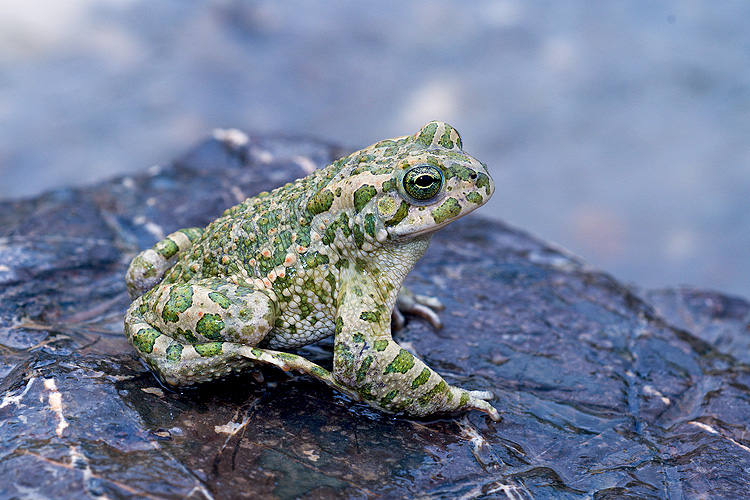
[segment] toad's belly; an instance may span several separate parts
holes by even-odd
[[[261,345],[268,348],[278,350],[298,348],[310,344],[334,334],[335,328],[335,321],[332,316],[316,317],[311,315],[306,318],[286,318],[282,316],[277,320],[275,326],[264,339]]]

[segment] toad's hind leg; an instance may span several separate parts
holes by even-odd
[[[356,391],[337,382],[331,372],[299,355],[283,352],[241,345],[236,348],[238,353],[247,359],[251,359],[257,363],[270,364],[278,367],[285,371],[294,370],[312,376],[325,383],[331,387],[345,394],[355,401],[362,401],[361,397]]]
[[[136,300],[126,314],[125,333],[141,357],[164,382],[174,386],[195,384],[213,380],[258,364],[270,364],[285,371],[294,370],[313,376],[357,401],[362,400],[358,393],[337,382],[328,370],[298,355],[256,347],[272,327],[270,299],[259,291],[227,284],[210,282],[200,286],[196,284],[166,285],[160,286]],[[174,322],[169,321],[176,313],[176,309],[183,309],[184,321],[178,316]]]
[[[125,316],[125,334],[143,360],[169,385],[189,385],[209,381],[246,368],[256,360],[243,348],[258,345],[273,327],[276,312],[272,299],[262,291],[249,286],[241,286],[212,279],[192,283],[159,285],[134,301]]]

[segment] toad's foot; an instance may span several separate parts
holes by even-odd
[[[465,408],[468,409],[476,409],[489,415],[492,420],[496,422],[501,420],[501,417],[497,409],[496,409],[486,401],[494,399],[494,393],[487,391],[465,391],[469,394],[470,398]]]
[[[391,319],[393,331],[402,329],[405,323],[404,314],[409,314],[421,317],[429,322],[434,328],[439,329],[443,326],[442,322],[436,311],[440,311],[444,309],[444,305],[436,298],[430,296],[415,294],[403,286],[398,295],[396,305],[393,310]]]

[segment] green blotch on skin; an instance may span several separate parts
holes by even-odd
[[[420,374],[412,381],[411,388],[415,389],[425,384],[428,380],[431,374],[430,369],[424,368]]]
[[[375,224],[376,220],[374,214],[366,214],[364,223],[365,233],[369,235],[371,238],[375,238]]]
[[[193,288],[189,285],[175,285],[170,288],[168,299],[162,311],[162,317],[164,321],[168,323],[173,322],[177,322],[181,313],[185,312],[192,305]]]
[[[339,334],[343,330],[344,322],[343,324],[343,319],[341,317],[337,317],[335,323],[335,334]]]
[[[397,189],[397,182],[395,179],[391,178],[382,183],[382,191],[385,193],[392,191]]]
[[[183,349],[183,345],[176,342],[174,342],[168,346],[166,350],[166,357],[167,361],[172,362],[176,362],[180,361]]]
[[[334,345],[334,364],[337,370],[345,374],[351,374],[354,370],[354,356],[351,352],[350,347],[340,341]]]
[[[321,367],[316,365],[316,366],[311,367],[310,372],[315,375],[322,378],[327,378],[331,375],[328,371]]]
[[[218,341],[223,339],[221,332],[225,325],[219,314],[204,314],[196,324],[196,333],[197,333],[208,339]]]
[[[349,226],[349,218],[346,212],[342,212],[326,229],[325,233],[323,234],[322,241],[326,246],[330,244],[334,241],[338,229],[340,229],[342,233],[347,238],[351,233]]]
[[[475,191],[468,193],[466,197],[468,201],[478,205],[483,203],[483,199],[482,195]]]
[[[208,295],[209,298],[223,309],[228,309],[232,304],[230,300],[224,295],[220,293],[216,292],[210,292]]]
[[[369,269],[368,262],[364,259],[358,257],[356,258],[355,259],[355,270],[361,273],[364,272]]]
[[[473,175],[478,174],[473,170],[460,164],[453,164],[445,170],[446,179],[457,177],[463,181],[469,181]]]
[[[390,158],[397,154],[399,152],[399,148],[395,146],[389,146],[391,147],[387,147],[383,153],[383,158],[378,162],[380,163],[384,162],[388,162]]]
[[[320,265],[329,263],[329,257],[316,251],[305,254],[306,255],[302,256],[301,261],[304,267],[308,269],[316,268]]]
[[[353,197],[353,201],[355,212],[360,212],[369,201],[377,194],[377,190],[373,185],[365,184],[359,188],[355,191]]]
[[[356,343],[362,343],[366,341],[365,337],[362,333],[358,332],[357,332],[352,335],[352,340]]]
[[[156,276],[156,269],[152,264],[144,262],[138,262],[137,265],[142,269],[146,269],[141,273],[144,278],[148,278]]]
[[[247,325],[243,325],[240,329],[240,333],[243,337],[248,338],[253,336],[256,330],[255,326],[251,324],[245,324]],[[295,331],[293,334],[296,333]],[[294,326],[293,324],[292,327]]]
[[[391,411],[398,412],[403,411],[409,408],[413,405],[413,399],[409,398],[405,399],[403,399],[399,402],[396,404],[391,406]]]
[[[392,139],[386,139],[378,142],[372,147],[377,148],[390,148],[394,147],[397,143]]]
[[[439,224],[448,219],[457,217],[461,211],[461,207],[458,201],[454,198],[450,197],[439,206],[433,210],[431,214],[436,224]]]
[[[406,373],[414,366],[415,362],[413,355],[404,349],[401,349],[397,355],[389,365],[385,369],[384,374],[395,373]]]
[[[165,258],[169,259],[178,253],[179,249],[177,244],[172,240],[168,238],[160,241],[153,246],[154,250]]]
[[[274,354],[274,357],[283,361],[295,361],[300,357],[294,354],[282,352],[278,352]]]
[[[484,187],[487,195],[490,195],[491,188],[490,187],[490,183],[489,176],[485,174],[480,172],[477,177],[476,184],[477,188],[481,188]]]
[[[360,226],[355,224],[353,227],[353,232],[354,240],[358,248],[361,248],[364,243],[364,233],[361,227]]]
[[[248,318],[252,318],[253,314],[254,313],[252,309],[248,307],[244,307],[239,310],[238,315],[239,318],[244,321],[250,319]]]
[[[445,131],[441,143],[445,147],[449,146],[444,145],[442,141],[446,141],[446,143],[456,144],[455,145],[458,149],[462,149],[462,140],[459,133],[451,126],[445,123]],[[455,141],[451,141],[450,137],[453,132],[455,133]],[[449,149],[453,149],[452,145]]]
[[[436,385],[429,391],[417,399],[417,402],[422,405],[426,405],[436,396],[441,393],[445,391],[447,387],[446,381],[441,381]]]
[[[373,349],[376,351],[381,352],[385,350],[387,348],[389,341],[384,339],[380,339],[382,340],[376,340],[373,344]]]
[[[328,273],[325,279],[328,283],[330,287],[330,291],[332,295],[335,292],[336,288],[336,280],[335,276],[331,273]]]
[[[360,318],[364,321],[375,323],[377,323],[380,321],[380,317],[378,313],[377,312],[367,311],[363,311],[360,316]]]
[[[447,149],[453,149],[454,145],[453,141],[451,139],[451,134],[452,128],[446,125],[444,132],[441,137],[439,144],[443,147]]]
[[[469,402],[470,398],[469,392],[463,391],[461,394],[459,402],[458,408],[463,408]]]
[[[183,338],[191,344],[195,344],[198,343],[198,339],[192,331],[183,329],[178,327],[177,326],[176,331],[177,335],[182,337]]]
[[[203,234],[204,230],[200,228],[184,228],[179,230],[179,231],[187,236],[190,242],[193,242],[199,238]]]
[[[310,226],[311,218],[301,217],[299,221],[299,226],[296,235],[297,235],[296,242],[297,245],[307,248],[310,244],[311,240],[310,231]]]
[[[398,209],[392,218],[384,223],[386,227],[390,227],[394,226],[398,224],[407,216],[408,212],[409,205],[406,201],[402,201]]]
[[[373,401],[376,397],[372,392],[372,384],[367,383],[356,389],[357,393],[365,400]]]
[[[367,372],[371,365],[374,359],[372,356],[367,356],[362,362],[358,368],[356,372],[356,382],[359,383],[363,382],[365,380]]]
[[[314,215],[319,214],[330,209],[334,199],[334,193],[327,189],[319,191],[309,199],[307,206],[307,210]]]
[[[389,391],[379,402],[381,406],[385,407],[399,394],[398,390],[394,389],[394,390]]]
[[[349,265],[349,261],[346,259],[341,258],[337,261],[335,265],[337,269],[341,270],[342,269],[348,269]]]
[[[155,340],[162,334],[154,328],[149,327],[147,328],[142,328],[132,336],[132,342],[135,348],[144,353],[150,353],[153,351]]]
[[[437,130],[437,123],[431,122],[421,129],[418,136],[414,142],[425,146],[430,146],[432,143]]]
[[[200,344],[193,346],[198,354],[203,357],[210,357],[218,355],[222,353],[222,346],[223,342],[212,342],[208,343]]]

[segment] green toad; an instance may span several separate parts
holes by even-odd
[[[357,401],[364,401],[383,411],[417,416],[476,409],[499,421],[498,411],[486,402],[493,394],[483,391],[468,391],[449,385],[441,376],[391,338],[391,322],[400,309],[424,314],[435,321],[439,302],[401,290],[405,277],[425,251],[434,232],[485,203],[495,190],[485,165],[463,152],[461,138],[455,129],[442,122],[430,122],[414,135],[381,141],[283,187],[250,198],[227,211],[205,229],[180,229],[133,259],[125,279],[133,301],[125,317],[125,333],[139,355],[168,385],[188,385],[211,380],[263,363],[300,371],[321,380]],[[332,372],[287,351],[329,336],[335,336]]]

